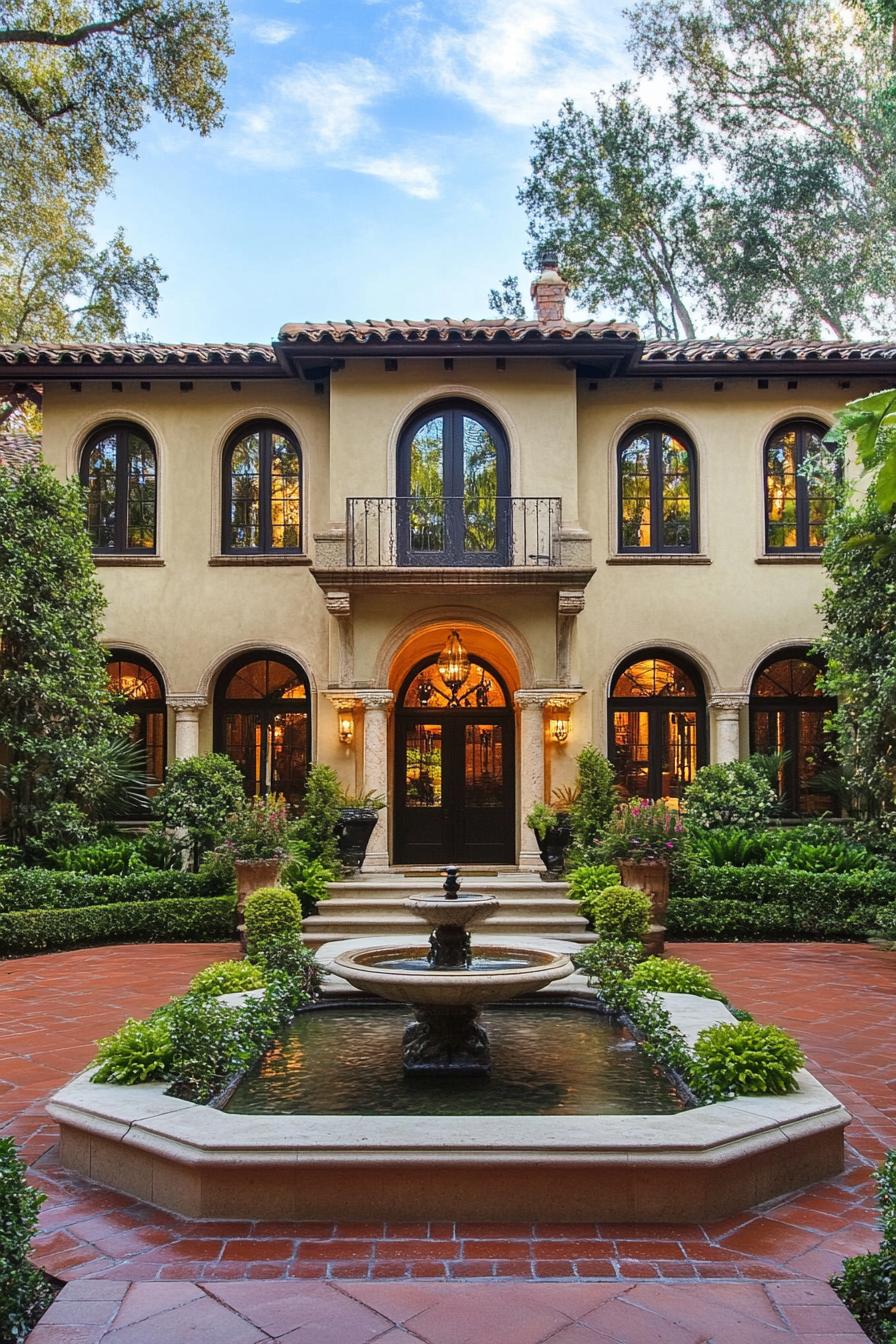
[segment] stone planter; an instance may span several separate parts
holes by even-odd
[[[535,832],[541,858],[547,871],[539,875],[543,881],[558,881],[562,876],[565,865],[566,854],[572,840],[572,833],[567,814],[558,812],[556,825],[547,830],[543,839]]]
[[[340,820],[337,830],[339,857],[345,871],[349,874],[357,873],[361,869],[369,841],[377,822],[377,811],[372,808],[358,807],[360,808],[342,808],[340,815]]]
[[[277,884],[283,865],[282,859],[256,859],[243,860],[237,859],[235,863],[237,892],[237,905],[238,923],[242,924],[245,904],[248,896],[258,889]]]
[[[618,865],[623,886],[641,890],[650,894],[652,901],[652,923],[665,925],[669,892],[670,872],[668,862],[663,860],[651,860],[641,861],[618,859]]]

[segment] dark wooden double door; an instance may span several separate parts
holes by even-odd
[[[396,750],[394,859],[401,864],[441,866],[450,863],[480,865],[513,863],[515,846],[514,722],[511,710],[485,709],[401,710],[396,717]]]

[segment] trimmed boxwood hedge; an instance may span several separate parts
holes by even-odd
[[[0,955],[45,951],[73,945],[107,942],[205,941],[228,940],[234,936],[235,896],[189,897],[141,901],[137,900],[76,908],[29,910],[0,914]]]
[[[882,869],[848,873],[819,873],[757,865],[738,867],[725,865],[717,867],[694,867],[680,877],[668,905],[667,924],[669,937],[699,937],[711,939],[775,939],[780,938],[863,939],[875,925],[877,909],[896,899],[896,870]]]
[[[33,868],[19,868],[0,874],[0,914],[45,909],[69,909],[137,902],[212,897],[222,895],[221,880],[213,873],[195,873],[169,870],[145,869],[116,876]]]

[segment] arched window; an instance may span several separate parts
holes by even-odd
[[[121,649],[111,650],[107,668],[109,687],[113,695],[120,698],[119,711],[133,719],[130,739],[142,749],[148,783],[148,792],[151,796],[163,780],[166,760],[166,706],[164,684],[158,670],[141,655]]]
[[[824,696],[817,683],[823,667],[821,660],[801,648],[776,652],[757,671],[751,691],[750,706],[751,751],[769,754],[786,753],[778,777],[779,794],[790,812],[799,815],[814,815],[839,810],[837,799],[831,792],[814,787],[815,776],[830,766],[828,740],[825,731],[825,716],[836,708],[836,699]]]
[[[629,553],[684,553],[697,551],[696,457],[693,445],[683,431],[673,425],[661,422],[648,422],[636,426],[625,435],[618,446],[619,551]]]
[[[609,707],[609,730],[610,756],[615,766],[617,782],[624,796],[679,800],[705,758],[705,700],[699,672],[679,657],[648,649],[619,669],[612,680]]]
[[[248,795],[271,792],[283,794],[292,805],[303,797],[310,752],[310,691],[307,676],[297,662],[283,655],[259,651],[242,655],[224,669],[218,680],[215,698],[215,750],[226,753],[240,767]]]
[[[86,490],[87,526],[94,551],[98,553],[151,554],[156,548],[157,465],[155,448],[147,431],[134,424],[122,422],[104,425],[89,437],[82,451],[80,469],[81,480]]]
[[[509,539],[509,457],[505,435],[495,418],[477,404],[453,400],[421,409],[406,423],[399,441],[398,466],[397,552],[400,564],[464,565],[506,564]]]
[[[261,420],[242,426],[230,437],[224,454],[223,531],[222,545],[225,552],[237,553],[278,554],[302,552],[302,466],[300,449],[294,436],[289,430],[273,421]]]
[[[777,426],[767,438],[764,455],[766,527],[766,549],[768,553],[820,551],[824,545],[828,523],[836,506],[841,472],[839,458],[825,443],[826,427],[814,421],[796,420]]]

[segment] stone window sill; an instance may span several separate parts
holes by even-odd
[[[779,564],[817,565],[822,563],[822,557],[820,552],[795,552],[793,553],[784,553],[764,554],[755,558],[755,563],[772,565]]]
[[[211,557],[208,563],[212,566],[289,566],[308,567],[313,563],[311,557],[306,555],[253,555],[222,554]]]
[[[681,565],[707,565],[712,562],[708,555],[696,553],[681,554],[651,553],[649,554],[619,554],[608,557],[606,561],[607,565],[654,564]]]
[[[99,567],[135,566],[140,567],[161,567],[165,565],[164,559],[156,555],[146,555],[119,553],[95,553],[93,556],[94,564]]]

